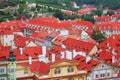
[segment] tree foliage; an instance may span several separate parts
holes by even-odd
[[[82,15],[81,18],[82,19],[86,21],[92,21],[90,22],[95,23],[95,20],[89,15]]]
[[[92,38],[98,42],[99,43],[101,43],[105,38],[105,33],[101,33],[101,31],[97,30],[93,30],[92,37]]]
[[[107,7],[111,9],[118,9],[120,4],[120,0],[73,0],[76,2],[80,5],[87,4],[95,5],[96,6],[100,7],[102,4],[103,7]]]

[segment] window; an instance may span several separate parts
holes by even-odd
[[[4,68],[0,68],[0,74],[4,73]]]
[[[98,78],[98,74],[97,75],[96,73],[95,78]]]
[[[0,80],[6,80],[4,78],[0,78]]]
[[[100,74],[100,77],[102,77],[102,74]]]
[[[61,72],[61,70],[59,69],[55,69],[54,74],[60,74]]]
[[[24,74],[28,74],[28,70],[24,70]]]
[[[14,73],[15,71],[15,69],[11,69],[11,73]]]
[[[9,73],[15,73],[17,71],[14,69],[8,69]]]
[[[9,43],[6,43],[6,47],[8,44]]]
[[[108,78],[110,75],[110,73],[107,73]]]
[[[5,37],[7,38],[7,34]]]
[[[104,67],[104,65],[101,66]]]
[[[68,69],[68,73],[73,72],[74,72],[74,68],[73,67],[69,67]]]
[[[104,72],[103,74],[100,74],[100,77],[105,77],[105,76]]]

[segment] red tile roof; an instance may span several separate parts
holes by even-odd
[[[70,38],[67,38],[65,42],[64,41],[64,45],[65,45],[67,49],[74,50],[74,49],[79,52],[79,51],[86,52],[88,54],[95,45],[96,44],[94,44],[87,42],[83,41]],[[72,43],[72,44],[71,45],[71,43]]]
[[[67,39],[63,36],[59,36],[53,40],[52,43],[56,45],[60,45],[59,46],[63,45],[63,42]]]
[[[69,10],[62,10],[62,12],[66,14],[71,15],[73,14],[73,12]]]
[[[115,18],[120,18],[120,14],[113,14],[112,17]]]
[[[77,60],[79,63],[78,67],[77,65],[79,71],[80,70],[87,70],[85,71],[89,72],[96,66],[100,64],[100,62],[96,60],[91,59],[87,64],[86,61],[86,57],[80,56],[82,55],[78,55],[72,60]]]
[[[0,30],[0,35],[13,35],[13,32],[10,30]]]
[[[51,49],[47,54],[46,56],[49,56],[50,61],[52,57],[50,56],[53,54],[55,54],[56,58],[56,60],[60,59],[61,55],[60,56],[60,52],[65,52],[65,49],[59,46],[55,46],[52,48]]]
[[[20,51],[18,48],[14,50],[14,54],[16,55],[16,59],[19,60],[28,60],[28,57],[31,56],[33,60],[34,59],[38,59],[38,55],[42,55],[42,47],[40,46],[37,46],[33,47],[27,47],[23,48],[23,54],[21,56]]]
[[[85,14],[91,14],[92,13],[92,9],[83,9],[79,10],[75,13],[80,15]]]
[[[44,42],[45,37],[48,35],[48,32],[46,31],[42,32],[35,32],[31,35],[31,39],[32,38],[39,41]]]
[[[120,22],[103,22],[105,23],[95,24],[95,29],[100,30],[120,30]]]
[[[108,22],[112,20],[112,17],[111,16],[107,16],[106,15],[102,16],[93,18],[98,22]]]
[[[8,46],[3,46],[0,42],[0,61],[4,61],[4,60],[8,59],[9,55],[9,51],[10,47]]]
[[[115,50],[115,52],[119,53],[120,51],[119,46],[120,48],[120,35],[118,34],[114,34],[116,35],[113,35],[107,39],[98,46],[99,49],[103,49],[101,50],[104,51],[108,50],[109,52],[113,52],[111,51]]]
[[[36,73],[36,72],[42,75],[44,74],[44,75],[49,73],[49,65],[43,62],[33,61],[32,60],[32,65],[31,65],[27,62],[25,62],[19,63],[23,65],[28,66],[30,67],[30,71],[34,73]]]

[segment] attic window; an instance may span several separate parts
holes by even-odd
[[[55,39],[56,42],[58,39]]]
[[[52,49],[53,52],[55,49]]]
[[[60,42],[62,40],[57,41]]]
[[[82,60],[83,63],[85,60]]]
[[[36,52],[33,54],[38,55],[38,53]]]
[[[55,51],[55,53],[58,53],[58,51]]]
[[[80,60],[80,58],[77,58],[77,60]]]
[[[83,70],[87,67],[83,67],[82,70]]]
[[[87,64],[90,64],[90,61],[88,61]]]
[[[93,64],[93,66],[96,66],[98,64]]]
[[[26,56],[28,56],[28,53],[25,53]]]

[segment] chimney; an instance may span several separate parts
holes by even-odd
[[[109,45],[111,44],[107,43],[107,47],[111,46]]]
[[[68,51],[66,51],[66,59],[68,59],[72,60],[73,54],[72,56],[72,52]]]
[[[115,55],[116,55],[115,49],[112,49],[112,54]]]
[[[115,40],[115,36],[113,36],[113,40]]]
[[[67,47],[65,45],[61,45],[61,47],[65,49]]]
[[[75,49],[73,51],[73,58],[77,56],[77,53]]]
[[[55,54],[52,54],[52,62],[55,62]]]
[[[61,58],[65,58],[65,53],[64,52],[60,52],[61,56]]]
[[[48,31],[49,35],[51,32],[49,29]]]
[[[112,63],[115,63],[115,56],[113,54],[112,59]]]
[[[23,48],[21,46],[19,49],[20,51],[20,55],[24,54],[23,53]]]
[[[46,57],[44,55],[40,55],[38,56],[39,58],[39,62],[44,61],[42,60]]]
[[[92,57],[88,56],[86,58],[86,64],[92,59],[90,58]]]
[[[46,55],[46,46],[42,46],[42,53],[45,57]]]
[[[32,58],[33,57],[29,56],[29,64],[32,65]]]

